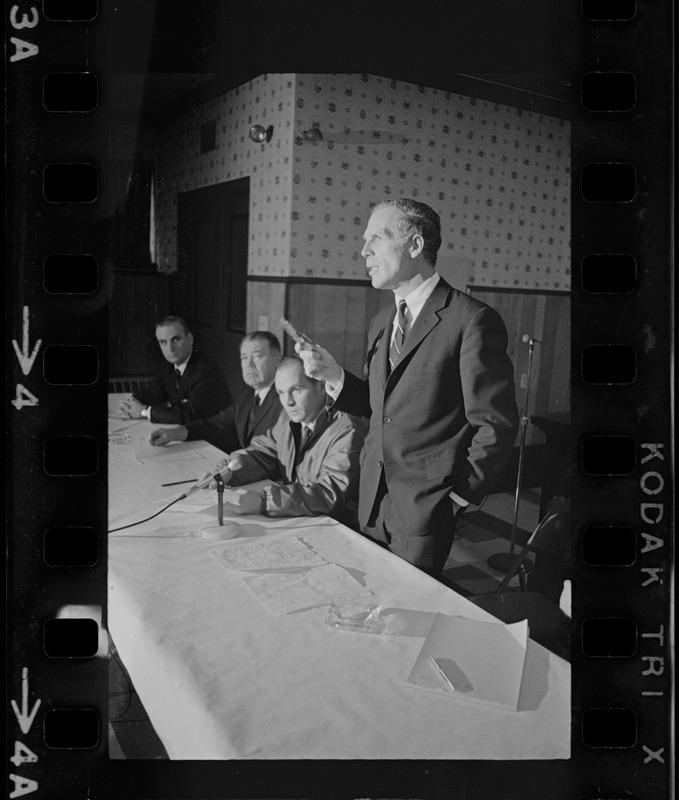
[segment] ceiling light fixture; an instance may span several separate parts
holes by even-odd
[[[273,134],[273,124],[266,127],[256,124],[251,126],[249,132],[249,137],[253,142],[260,143],[267,143],[271,141]]]

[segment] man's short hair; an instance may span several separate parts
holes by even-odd
[[[406,239],[415,234],[421,235],[424,241],[423,254],[424,260],[434,268],[436,264],[438,251],[441,245],[441,223],[439,215],[427,204],[408,198],[399,198],[383,201],[376,206],[374,210],[383,207],[395,207],[402,212],[403,216],[396,222],[396,227],[400,234]]]
[[[174,315],[168,315],[158,320],[155,324],[155,329],[164,326],[174,324],[179,324],[182,328],[185,335],[189,335],[191,332],[189,325],[184,318]]]
[[[277,337],[272,333],[268,331],[264,331],[256,330],[245,335],[241,340],[241,345],[247,341],[254,341],[259,340],[267,342],[272,353],[279,354],[281,353],[281,346]]]
[[[323,385],[324,389],[324,381],[320,381],[307,375],[304,369],[304,361],[298,356],[285,356],[279,364],[276,371],[278,372],[287,367],[293,366],[297,366],[306,380],[312,385],[319,384]]]

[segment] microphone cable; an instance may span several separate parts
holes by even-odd
[[[148,522],[156,517],[173,505],[187,497],[199,488],[206,488],[210,481],[215,480],[217,476],[221,477],[221,473],[219,472],[200,482],[186,492],[180,495],[158,511],[145,519],[112,529],[107,530],[108,534],[117,532],[124,529]],[[202,486],[203,482],[207,485]]]
[[[113,529],[109,529],[106,533],[114,533],[127,528],[133,527],[135,526],[151,520],[179,501],[186,498],[188,494],[184,493],[175,499],[155,513],[148,517],[139,521],[127,524]]]

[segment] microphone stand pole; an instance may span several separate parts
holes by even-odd
[[[200,533],[203,538],[214,540],[229,539],[239,536],[242,532],[242,528],[237,522],[230,522],[224,523],[224,497],[225,483],[220,472],[213,476],[217,486],[217,515],[218,525],[212,525],[200,528]]]
[[[218,499],[218,525],[223,527],[223,506],[224,484],[221,474],[217,474],[216,476]]]
[[[509,572],[515,561],[514,552],[523,468],[524,463],[525,445],[528,420],[528,409],[531,380],[532,363],[535,340],[530,337],[529,346],[526,393],[520,423],[520,441],[519,456],[511,533],[510,538],[510,548],[508,553],[497,553],[490,556],[487,561],[492,568],[502,572]],[[528,559],[524,563],[526,567],[532,568],[532,562]]]

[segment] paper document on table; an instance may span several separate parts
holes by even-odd
[[[340,604],[362,597],[373,596],[372,592],[363,587],[351,574],[337,564],[326,564],[298,573],[268,574],[252,576],[245,579],[246,585],[274,615],[288,614],[294,611],[326,605],[335,602]]]
[[[455,698],[482,703],[517,711],[528,638],[528,625],[526,620],[508,625],[498,622],[485,622],[438,613],[427,635],[407,681],[413,686]]]
[[[273,569],[297,567],[311,567],[327,563],[325,559],[318,555],[301,537],[294,536],[276,540],[233,545],[210,551],[212,556],[224,567],[231,570],[252,570]]]
[[[180,443],[167,446],[156,446],[149,443],[145,437],[138,437],[134,440],[135,450],[135,460],[142,462],[151,458],[161,461],[205,460],[205,458],[196,447],[193,442],[187,443]]]

